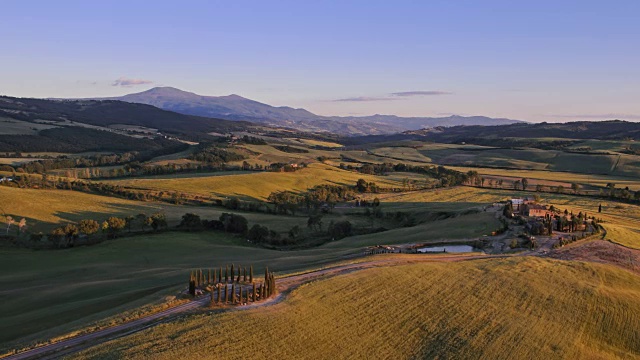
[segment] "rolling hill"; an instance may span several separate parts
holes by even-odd
[[[250,123],[201,117],[176,113],[160,109],[155,106],[117,101],[75,100],[54,100],[23,98],[0,97],[0,123],[4,131],[0,131],[0,151],[50,151],[71,152],[94,151],[120,151],[154,149],[164,147],[176,142],[174,138],[196,141],[206,139],[211,132],[224,133],[232,131],[244,131],[255,126]]]
[[[360,145],[411,140],[440,142],[445,143],[464,143],[489,146],[496,146],[498,140],[501,147],[538,147],[535,143],[550,143],[554,146],[570,146],[572,142],[589,139],[600,140],[640,140],[640,123],[618,120],[611,120],[607,121],[585,121],[562,123],[522,123],[486,126],[474,125],[446,127],[440,126],[429,129],[410,131],[394,134],[345,137],[342,142],[346,145]],[[530,139],[525,142],[521,139]]]

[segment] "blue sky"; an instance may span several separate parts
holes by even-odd
[[[5,1],[0,4],[0,94],[27,97],[73,97],[112,96],[141,91],[154,86],[172,86],[206,95],[237,94],[274,105],[301,107],[322,115],[366,115],[378,113],[408,116],[482,115],[540,121],[597,120],[616,117],[640,121],[640,1],[271,1],[120,1]]]

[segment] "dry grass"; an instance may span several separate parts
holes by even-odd
[[[0,186],[0,211],[9,214],[18,219],[26,218],[31,231],[47,230],[47,225],[58,224],[62,222],[73,222],[84,219],[115,215],[133,215],[143,212],[153,212],[158,211],[158,207],[148,204],[121,199],[83,193],[73,191],[24,189]]]
[[[259,354],[264,357],[283,359],[451,358],[494,359],[535,358],[547,359],[588,358],[638,358],[640,353],[640,282],[635,274],[607,265],[529,258],[422,264],[365,270],[309,284],[294,291],[284,302],[265,308],[189,317],[158,326],[84,351],[73,358],[137,359],[210,358],[247,359]]]
[[[204,194],[219,197],[228,197],[232,196],[265,200],[271,192],[288,190],[300,192],[321,184],[354,185],[359,178],[374,182],[381,186],[401,186],[401,182],[381,176],[375,176],[337,169],[327,165],[315,163],[304,169],[290,173],[262,172],[250,174],[222,176],[202,177],[183,179],[138,179],[111,181],[125,186],[168,191],[179,191],[196,194]]]
[[[330,148],[339,148],[344,146],[338,143],[309,139],[305,139],[287,138],[287,140],[309,146],[320,146]]]
[[[607,230],[607,236],[605,238],[630,248],[640,249],[640,229],[636,227],[625,226],[621,225],[609,224],[604,224],[605,229]]]

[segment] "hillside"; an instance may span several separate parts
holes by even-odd
[[[418,264],[365,270],[312,283],[293,291],[285,301],[271,306],[223,313],[186,317],[87,350],[74,357],[79,359],[100,358],[160,359],[183,358],[213,358],[246,359],[257,353],[267,353],[274,359],[333,359],[340,358],[363,359],[373,357],[394,359],[417,358],[496,359],[636,358],[640,347],[638,330],[640,305],[637,300],[640,289],[635,274],[610,266],[598,264],[528,258],[467,262]],[[227,339],[241,339],[240,345]]]
[[[352,135],[386,134],[410,130],[440,126],[473,125],[500,125],[516,123],[521,121],[506,119],[496,119],[480,116],[465,117],[461,116],[455,116],[434,118],[430,117],[401,117],[390,115],[378,115],[358,117],[329,117],[316,115],[304,109],[297,109],[289,107],[275,107],[236,95],[222,96],[205,96],[169,87],[157,87],[146,91],[108,99],[153,105],[163,109],[191,115],[221,118],[232,120],[246,120],[278,126],[284,126],[306,131],[324,131]]]
[[[119,101],[74,100],[53,100],[22,98],[0,97],[0,152],[47,151],[70,152],[93,151],[129,151],[152,150],[172,145],[177,142],[166,138],[178,138],[182,140],[199,140],[208,138],[210,132],[225,133],[232,131],[242,131],[254,127],[251,123],[207,118],[180,114],[160,109],[153,106]]]
[[[425,129],[394,134],[351,137],[345,137],[342,142],[346,145],[356,145],[411,140],[430,141],[448,143],[465,143],[490,146],[515,146],[520,147],[531,146],[531,142],[509,141],[513,139],[537,139],[546,139],[545,143],[551,140],[584,140],[588,139],[599,140],[625,140],[629,139],[640,140],[640,123],[620,120],[610,120],[608,121],[585,121],[561,123],[523,123],[485,126],[473,125],[446,127],[440,126],[430,129]]]
[[[158,129],[159,131],[176,134],[195,135],[214,131],[223,132],[233,130],[241,130],[249,126],[249,123],[241,123],[218,119],[190,116],[160,109],[148,105],[117,101],[75,100],[53,100],[22,98],[0,97],[0,116],[32,122],[52,121],[59,123],[66,120],[99,126],[108,126],[118,124],[124,124]]]

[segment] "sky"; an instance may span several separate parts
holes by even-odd
[[[143,91],[155,86],[171,86],[204,95],[236,94],[276,106],[302,107],[321,115],[358,116],[376,114],[414,116],[481,115],[535,121],[559,121],[621,119],[640,122],[640,1],[461,1],[212,1],[49,1],[7,0],[0,2],[0,94],[21,97],[105,97]]]

